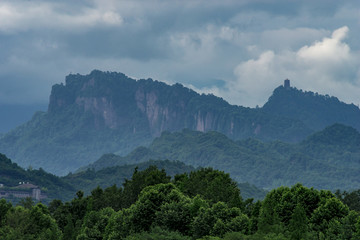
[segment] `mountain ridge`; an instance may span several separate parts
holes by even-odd
[[[309,91],[298,90],[296,87],[284,86],[279,86],[274,91],[262,108],[263,111],[274,114],[300,120],[308,126],[310,126],[315,130],[320,130],[335,123],[339,123],[353,127],[360,131],[360,109],[356,105],[343,103],[336,97],[327,95],[323,95]]]
[[[102,169],[102,162],[106,163],[105,167],[111,167],[111,164],[116,165],[131,164],[146,161],[150,159],[168,159],[180,161],[195,167],[212,167],[230,173],[231,177],[239,182],[250,182],[260,188],[271,189],[283,185],[292,185],[298,182],[320,189],[355,189],[360,187],[358,176],[360,169],[360,133],[353,128],[339,124],[335,124],[321,131],[314,133],[305,140],[296,144],[285,143],[280,141],[264,142],[254,139],[241,140],[235,141],[218,132],[211,132],[204,133],[196,131],[186,130],[179,132],[164,132],[160,137],[156,138],[148,148],[140,147],[136,149],[127,156],[106,155],[87,167],[97,170]],[[353,142],[355,147],[350,147],[344,151],[341,144],[336,148],[332,142],[334,129],[339,132],[345,132],[349,130],[355,134],[347,135],[346,142]]]
[[[255,109],[231,105],[224,100],[213,95],[201,95],[179,84],[170,85],[150,79],[134,80],[121,73],[94,71],[87,75],[73,74],[66,77],[65,84],[57,84],[53,86],[47,112],[37,112],[30,121],[11,131],[0,139],[0,152],[4,152],[12,159],[23,167],[43,168],[53,173],[64,175],[99,158],[103,153],[112,152],[124,155],[140,145],[147,146],[153,138],[160,135],[162,131],[175,131],[187,128],[206,132],[212,130],[222,132],[235,139],[251,137],[257,137],[264,140],[279,139],[293,141],[297,141],[305,137],[312,131],[299,121],[281,117],[275,117]]]
[[[148,146],[154,138],[160,136],[163,131],[175,132],[186,128],[203,132],[218,131],[235,140],[250,138],[256,138],[265,141],[279,140],[289,142],[299,142],[314,132],[313,125],[308,126],[300,120],[292,118],[291,114],[279,114],[275,111],[269,111],[269,105],[265,104],[264,109],[255,109],[231,105],[221,98],[211,95],[199,94],[194,91],[179,84],[170,85],[151,79],[134,80],[122,73],[94,71],[87,75],[73,74],[68,75],[64,84],[57,84],[53,86],[47,112],[37,112],[31,120],[6,134],[0,140],[0,151],[5,153],[18,164],[24,167],[42,168],[53,173],[64,175],[81,167],[95,161],[105,153],[114,153],[122,155],[126,155],[138,146]]]

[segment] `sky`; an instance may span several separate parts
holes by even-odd
[[[0,105],[8,104],[29,105],[47,105],[52,85],[63,82],[69,73],[89,74],[93,69],[121,72],[133,78],[151,78],[172,84],[178,82],[201,93],[212,93],[223,98],[232,104],[252,107],[261,106],[265,103],[275,88],[282,84],[284,79],[290,79],[292,86],[305,90],[335,96],[347,103],[360,104],[360,19],[360,0],[354,0],[218,0],[157,1],[149,0],[138,1],[104,0],[76,0],[49,1],[31,0],[0,0]]]

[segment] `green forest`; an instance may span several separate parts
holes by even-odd
[[[136,167],[131,177],[125,181],[122,187],[113,186],[103,189],[99,187],[92,190],[90,195],[85,196],[83,191],[78,191],[72,200],[65,202],[56,199],[45,205],[41,203],[35,203],[28,197],[15,206],[3,199],[0,200],[0,240],[43,239],[49,240],[56,239],[73,240],[94,239],[129,239],[185,240],[198,239],[208,240],[263,239],[360,239],[360,191],[349,192],[337,191],[334,195],[331,191],[311,189],[298,184],[291,187],[281,187],[271,190],[262,201],[244,200],[236,182],[230,178],[229,174],[210,168],[203,168],[171,177],[163,170],[151,166],[140,172]]]
[[[342,189],[347,190],[360,188],[359,174],[360,166],[360,134],[356,129],[340,124],[334,124],[311,135],[299,143],[289,143],[278,141],[266,142],[251,138],[243,140],[234,141],[223,134],[214,131],[210,131],[205,133],[186,129],[180,132],[164,132],[147,147],[139,147],[126,156],[119,156],[112,154],[107,154],[86,167],[100,172],[107,168],[127,164],[135,164],[144,162],[150,159],[167,159],[179,161],[194,167],[212,167],[229,173],[236,182],[250,182],[258,187],[270,190],[283,185],[290,186],[300,182],[305,186],[331,190]]]

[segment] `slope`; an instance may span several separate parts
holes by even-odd
[[[155,166],[159,169],[163,169],[167,172],[169,176],[174,176],[177,174],[188,172],[195,170],[192,166],[185,165],[184,163],[177,161],[177,162],[166,160],[162,161],[158,160],[149,160],[149,161],[133,164],[104,168],[98,171],[94,169],[90,169],[62,177],[62,179],[76,186],[76,189],[84,191],[87,195],[92,190],[98,186],[102,188],[109,187],[113,185],[121,186],[125,181],[125,179],[130,179],[133,173],[135,168],[140,171],[144,170],[150,166]]]
[[[351,126],[360,131],[360,108],[352,104],[347,104],[338,100],[338,98],[311,92],[312,91],[304,91],[291,87],[280,86],[274,90],[273,94],[265,104],[261,110],[265,112],[300,120],[315,130],[320,130],[335,123],[339,123]]]
[[[338,124],[336,124],[310,136],[302,142],[297,144],[292,144],[275,141],[266,143],[253,139],[234,141],[217,132],[209,132],[205,133],[187,130],[174,133],[164,132],[160,137],[155,139],[147,149],[140,147],[127,156],[123,157],[112,155],[105,155],[89,167],[97,169],[101,169],[103,161],[108,165],[119,165],[145,161],[152,158],[177,160],[196,167],[200,166],[204,167],[209,166],[228,172],[238,182],[249,182],[261,188],[270,189],[283,185],[292,185],[298,182],[321,189],[355,189],[360,187],[360,180],[358,176],[360,169],[360,160],[359,133],[353,128]],[[336,137],[333,132],[343,133]],[[350,147],[348,143],[354,143]],[[136,159],[130,156],[137,156]],[[345,143],[346,148],[342,147]]]
[[[45,192],[49,199],[56,199],[54,198],[65,200],[71,199],[74,195],[75,189],[71,184],[66,182],[60,178],[52,174],[50,174],[41,169],[39,170],[33,170],[31,169],[25,170],[14,163],[4,155],[0,153],[0,182],[6,187],[13,187],[17,186],[19,182],[29,182],[40,187],[44,193]],[[46,198],[45,202],[49,200]]]

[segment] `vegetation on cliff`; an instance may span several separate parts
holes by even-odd
[[[265,112],[300,120],[312,129],[315,130],[320,130],[335,123],[338,123],[350,126],[360,131],[360,111],[359,107],[353,104],[347,104],[332,96],[327,95],[323,95],[309,91],[305,91],[299,90],[293,87],[286,88],[281,86],[274,90],[273,94],[265,104],[261,110]]]

